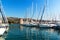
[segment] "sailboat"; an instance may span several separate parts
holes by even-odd
[[[55,24],[49,23],[49,24],[47,23],[47,24],[46,23],[41,23],[42,22],[42,18],[43,18],[44,12],[45,11],[45,8],[47,3],[47,1],[46,4],[43,7],[41,18],[39,23],[37,23],[36,22],[34,23],[34,22],[32,22],[33,20],[31,20],[31,22],[30,23],[27,21],[23,25],[25,26],[28,26],[28,27],[45,27],[45,28],[48,27],[49,28],[49,27],[57,26]],[[34,11],[33,11],[33,3],[32,3],[32,13],[33,13],[33,15],[32,16],[31,19],[32,19],[33,16],[34,15]],[[36,10],[37,10],[37,5],[36,5]],[[28,20],[28,19],[27,19]]]
[[[0,1],[0,36],[1,36],[6,32],[8,31],[8,25],[9,27],[7,18],[4,14],[4,11],[2,5],[1,0]]]
[[[44,14],[45,8],[46,8],[47,0],[46,1],[46,3],[43,8],[41,18],[38,25],[39,27],[48,28],[52,28],[54,26],[58,26],[56,24],[50,23],[42,23],[42,19]]]
[[[27,17],[26,17],[26,21],[22,24],[23,26],[34,27],[36,25],[33,21],[32,18],[34,14],[33,9],[33,1],[32,4],[32,17],[31,18],[29,23],[29,21]],[[27,16],[28,13],[25,15]],[[28,11],[28,9],[26,10]]]

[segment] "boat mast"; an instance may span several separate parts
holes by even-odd
[[[40,24],[42,21],[43,15],[46,7],[47,1],[47,0],[46,1],[46,3],[43,8],[41,18],[39,22]]]
[[[40,10],[37,18],[38,21],[40,15],[40,11],[41,12]]]
[[[4,23],[8,23],[8,21],[5,15],[4,16],[4,12],[1,0],[0,1],[0,12],[2,16],[2,22]]]
[[[38,12],[37,7],[37,2],[36,5],[36,14],[38,13],[37,10]],[[36,23],[38,19],[37,17],[36,21]]]
[[[33,3],[32,1],[32,13],[31,20],[33,18],[34,14]]]

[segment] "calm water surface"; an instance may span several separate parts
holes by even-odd
[[[42,28],[43,29],[39,28],[32,27],[34,28],[29,27],[25,27],[21,26],[18,24],[10,24],[9,28],[10,28],[6,37],[5,40],[60,40],[60,30],[50,29],[44,29]]]

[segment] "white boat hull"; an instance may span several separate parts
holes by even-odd
[[[0,28],[0,35],[3,35],[6,30],[6,28]]]
[[[8,24],[0,24],[0,35],[3,35],[4,33],[4,32],[8,31]]]
[[[40,27],[51,27],[56,26],[58,25],[52,24],[39,24]]]

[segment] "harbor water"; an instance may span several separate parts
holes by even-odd
[[[40,28],[32,27],[28,27],[22,26],[19,24],[10,24],[9,26],[9,30],[6,36],[5,38],[4,36],[4,40],[60,40],[60,30],[54,29],[50,29],[52,28],[48,29]]]

